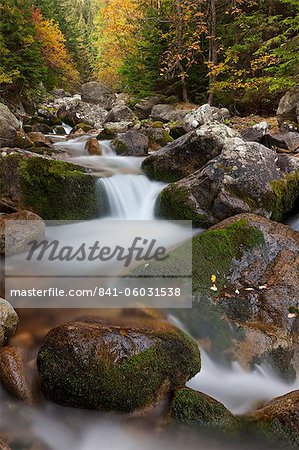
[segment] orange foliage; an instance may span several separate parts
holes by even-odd
[[[66,40],[57,23],[52,19],[44,19],[41,12],[38,8],[34,10],[32,17],[36,28],[36,38],[40,44],[41,48],[41,52],[47,66],[54,71],[59,81],[63,85],[77,85],[80,81],[80,75],[65,45]]]
[[[138,22],[142,19],[143,15],[140,5],[140,1],[136,0],[109,0],[102,3],[102,7],[98,15],[98,19],[96,25],[96,44],[98,55],[96,69],[94,74],[97,79],[112,87],[116,88],[120,81],[120,75],[119,70],[125,57],[134,47],[136,40],[135,33],[138,26]]]

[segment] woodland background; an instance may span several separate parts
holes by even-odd
[[[284,92],[299,82],[299,2],[295,0],[63,0],[0,0],[0,95],[16,95],[28,93],[37,95],[58,87],[73,91],[84,81],[97,80],[116,90],[129,92],[134,100],[156,92],[165,94],[170,99],[201,103],[206,101],[233,109],[241,114],[256,113],[271,114],[277,106],[277,102]]]

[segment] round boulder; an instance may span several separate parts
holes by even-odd
[[[0,298],[0,346],[4,345],[8,337],[14,334],[18,325],[19,319],[17,314],[11,305],[4,299]]]
[[[200,371],[200,356],[197,343],[184,333],[165,321],[159,320],[141,319],[134,321],[117,321],[117,323],[98,320],[94,318],[61,325],[54,329],[47,335],[39,352],[37,362],[42,388],[47,398],[62,405],[107,411],[131,412],[150,406],[166,399],[175,388],[183,385]]]

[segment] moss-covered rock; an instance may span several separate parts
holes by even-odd
[[[112,145],[118,155],[123,156],[144,156],[148,154],[149,138],[142,133],[136,130],[130,130],[125,133],[119,133],[115,139],[113,140]]]
[[[217,358],[225,359],[229,356],[234,358],[245,368],[249,370],[257,363],[268,362],[279,377],[289,382],[294,380],[295,370],[299,374],[297,338],[298,340],[297,316],[289,317],[290,312],[298,305],[299,264],[299,236],[297,232],[286,226],[255,215],[245,214],[228,219],[207,231],[193,238],[193,307],[192,311],[178,312],[184,323],[196,338],[200,339],[207,344],[206,348]],[[216,275],[216,290],[212,290],[211,275]]]
[[[221,124],[208,124],[198,130],[190,132],[170,143],[154,154],[149,156],[142,164],[143,171],[151,178],[162,181],[173,182],[188,176],[201,168],[209,161],[219,155],[226,140],[230,138],[238,136],[236,132],[225,125]]]
[[[287,447],[298,448],[299,444],[299,391],[297,390],[281,397],[278,397],[262,408],[254,412],[247,416],[248,423],[258,429],[262,435],[269,436],[283,443]]]
[[[51,159],[42,157],[35,157],[17,154],[6,155],[0,158],[0,176],[1,182],[0,187],[1,205],[26,209],[36,213],[44,219],[51,220],[81,220],[95,218],[97,208],[96,189],[96,178],[84,172],[82,168],[71,163]]]
[[[196,226],[211,226],[228,217],[243,213],[253,213],[282,222],[291,212],[299,196],[299,164],[297,159],[291,157],[277,155],[271,150],[255,142],[244,142],[239,139],[229,139],[224,146],[220,155],[212,160],[203,168],[165,188],[158,198],[158,211],[162,217],[170,219],[187,220],[192,216]],[[149,176],[156,172],[160,173],[167,173],[168,181],[174,181],[173,177],[177,176],[180,172],[166,171],[163,161],[154,160],[155,154],[145,160],[142,167]],[[159,152],[158,153],[166,151],[167,147]]]
[[[45,339],[38,356],[37,364],[43,390],[48,399],[64,405],[109,411],[132,412],[166,399],[175,388],[182,385],[200,371],[200,356],[197,344],[190,337],[167,322],[139,318],[135,321],[114,323],[91,319],[62,325],[52,330]]]
[[[227,409],[224,405],[207,395],[188,388],[183,388],[175,391],[170,407],[170,416],[177,421],[190,425],[195,425],[220,428],[226,430],[232,430],[238,426],[238,421]]]

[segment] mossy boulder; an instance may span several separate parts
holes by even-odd
[[[229,138],[237,137],[238,133],[226,126],[221,124],[208,124],[177,139],[166,146],[154,154],[145,159],[142,165],[143,171],[151,178],[162,181],[173,182],[181,179],[195,172],[204,166],[209,161],[217,156],[221,153],[225,141]]]
[[[249,414],[246,418],[249,424],[256,427],[260,431],[262,435],[269,436],[289,447],[298,448],[299,444],[299,390],[297,390],[273,400],[262,408]]]
[[[196,338],[209,343],[207,347],[215,357],[226,359],[228,355],[237,360],[246,369],[251,370],[256,363],[260,364],[266,362],[278,376],[289,382],[294,381],[295,374],[299,372],[297,338],[298,340],[297,316],[289,317],[290,310],[297,307],[298,301],[299,266],[299,234],[285,225],[273,222],[259,216],[248,214],[244,214],[226,220],[207,231],[198,235],[193,238],[193,267],[192,276],[194,297],[192,311],[177,312],[188,328]],[[211,275],[216,275],[216,290],[212,290]]]
[[[51,331],[46,337],[38,354],[37,363],[42,388],[47,398],[60,404],[76,407],[108,411],[131,412],[145,408],[168,398],[174,389],[183,385],[200,370],[200,356],[197,344],[187,335],[164,320],[139,319],[113,322],[93,319],[78,321],[61,325]]]
[[[140,132],[136,130],[130,130],[125,133],[119,133],[115,139],[113,140],[112,145],[118,155],[123,156],[145,156],[148,154],[149,140],[147,136]]]
[[[71,163],[56,160],[49,158],[16,154],[9,154],[0,158],[0,189],[1,207],[9,207],[26,209],[35,213],[47,220],[81,220],[95,218],[97,209],[96,188],[96,178],[84,172],[84,169]]]
[[[231,139],[226,142],[220,155],[209,162],[203,168],[181,180],[165,188],[160,195],[157,202],[157,213],[165,218],[176,220],[193,220],[195,225],[204,227],[211,226],[229,217],[243,213],[254,213],[278,221],[283,221],[290,213],[299,197],[299,161],[295,158],[279,155],[260,144],[253,142],[244,142],[239,139]],[[143,164],[143,170],[150,175],[151,170],[156,170],[154,165],[146,159]],[[171,171],[167,177],[175,176]],[[161,171],[162,163],[157,170]]]
[[[190,425],[196,425],[214,428],[215,427],[228,431],[237,428],[238,424],[238,421],[223,404],[203,393],[187,388],[183,388],[175,391],[170,407],[170,416],[177,421]]]

